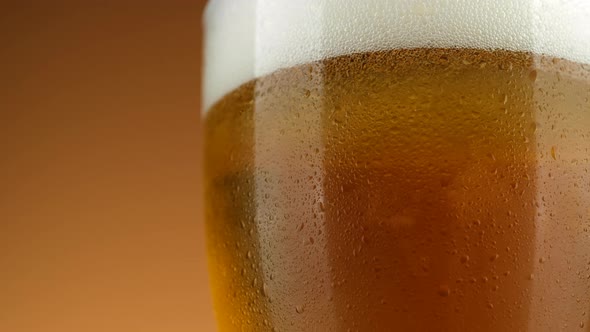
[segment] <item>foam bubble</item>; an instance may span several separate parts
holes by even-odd
[[[335,56],[359,52],[406,48],[439,47],[498,49],[533,52],[590,64],[590,1],[580,0],[373,0],[211,0],[205,13],[204,110],[208,109],[214,102],[233,89],[253,78],[268,74],[279,69]]]

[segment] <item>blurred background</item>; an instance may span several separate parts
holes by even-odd
[[[0,16],[0,331],[12,332],[175,331],[213,331],[213,320],[208,287],[200,192],[200,102],[201,12],[205,1],[192,0],[148,1],[37,1],[2,3]]]

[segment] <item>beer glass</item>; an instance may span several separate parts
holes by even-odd
[[[205,162],[204,190],[210,277],[219,331],[590,331],[590,37],[590,1],[575,0],[211,0],[205,14],[204,116]]]

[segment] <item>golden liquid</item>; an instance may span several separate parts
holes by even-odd
[[[217,102],[205,116],[206,162],[205,189],[210,273],[219,331],[590,331],[590,119],[590,67],[565,60],[517,52],[462,49],[414,49],[346,55],[283,70],[242,85]]]

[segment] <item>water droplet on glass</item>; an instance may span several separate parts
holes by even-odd
[[[451,291],[448,285],[441,285],[438,291],[438,294],[442,297],[446,297],[450,295]]]
[[[529,77],[531,81],[536,81],[537,77],[537,72],[536,70],[532,70],[529,74]]]
[[[268,297],[268,289],[265,283],[263,283],[262,286],[262,295],[266,297]]]

